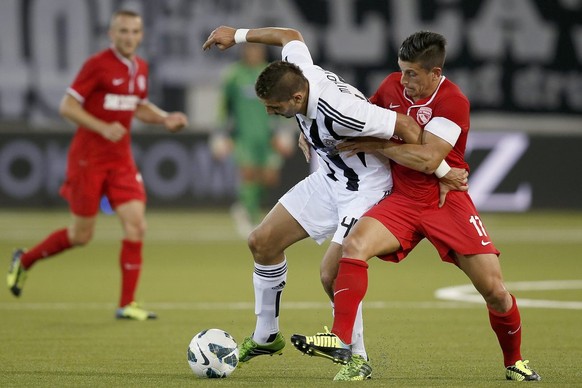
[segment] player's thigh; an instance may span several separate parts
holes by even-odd
[[[490,253],[488,254],[462,255],[456,253],[456,260],[459,267],[469,278],[477,290],[485,297],[489,295],[504,291],[502,272],[498,256],[495,254]]]
[[[138,170],[132,165],[128,165],[109,172],[105,186],[105,193],[113,209],[117,212],[119,207],[131,201],[137,200],[145,204],[146,200],[146,193],[142,177]]]
[[[91,216],[87,217],[73,214],[72,217],[72,223],[68,230],[69,237],[70,241],[73,245],[83,245],[88,243],[92,238],[94,233],[97,217],[95,216]]]
[[[138,200],[131,200],[118,205],[115,210],[120,220],[125,233],[125,237],[133,241],[142,240],[144,236],[146,227],[145,212],[145,202]]]
[[[313,239],[320,245],[328,238],[336,232],[338,225],[338,215],[337,198],[333,187],[326,176],[319,172],[315,172],[297,184],[279,199],[279,202],[306,232]]]
[[[366,211],[386,197],[388,192],[383,190],[356,192],[345,190],[341,190],[334,195],[337,199],[337,228],[331,241],[341,244],[348,235],[350,231]]]
[[[375,256],[381,256],[390,254],[401,248],[400,242],[390,230],[381,222],[377,219],[369,216],[364,216],[356,223],[348,235],[344,240],[343,247],[343,257],[362,259],[367,260]]]
[[[308,237],[308,233],[305,230],[281,203],[277,203],[265,217],[261,223],[252,232],[249,238],[249,242],[252,250],[258,250],[274,252],[282,251],[294,243]]]
[[[60,194],[68,201],[70,210],[75,216],[92,218],[98,214],[101,198],[104,192],[105,183],[107,178],[107,173],[102,171],[91,171],[87,169],[69,169],[67,172],[67,177],[60,190]]]

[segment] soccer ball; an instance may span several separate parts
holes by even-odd
[[[238,363],[239,350],[236,341],[230,334],[220,329],[210,329],[204,330],[195,335],[188,346],[187,355],[188,362],[195,375],[204,378],[224,378],[230,375],[235,369]]]

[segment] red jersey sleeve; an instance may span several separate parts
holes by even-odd
[[[95,56],[86,61],[77,75],[70,87],[77,95],[83,99],[82,103],[97,87],[100,81],[100,77],[99,75],[100,71]]]
[[[470,107],[468,99],[461,94],[449,95],[445,102],[438,104],[438,110],[434,112],[434,116],[445,118],[459,125],[462,133],[466,133],[469,129],[470,125]]]

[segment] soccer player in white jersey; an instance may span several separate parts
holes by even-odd
[[[240,347],[240,361],[245,362],[256,356],[280,354],[286,343],[279,329],[279,310],[281,295],[286,284],[287,266],[284,250],[299,240],[310,237],[320,244],[332,235],[331,243],[321,263],[322,282],[336,277],[341,251],[342,240],[361,215],[373,205],[390,193],[392,182],[388,161],[377,155],[360,153],[352,156],[337,151],[336,146],[347,138],[369,136],[386,139],[396,136],[408,143],[420,143],[420,131],[418,125],[410,117],[370,104],[360,91],[348,84],[340,77],[315,65],[300,33],[294,29],[276,28],[238,29],[222,26],[212,32],[202,47],[206,50],[216,45],[222,51],[238,43],[249,42],[282,46],[282,61],[273,62],[260,74],[255,85],[256,93],[265,106],[268,113],[296,119],[304,137],[318,155],[319,169],[300,182],[284,195],[249,237],[248,244],[255,261],[253,280],[255,292],[255,312],[257,319],[254,334],[244,340]],[[372,376],[363,342],[363,324],[360,304],[352,342],[352,358],[335,379],[361,380]],[[458,189],[467,181],[464,170],[451,171],[444,162],[442,168],[449,172],[449,184]],[[326,289],[332,301],[333,293]]]

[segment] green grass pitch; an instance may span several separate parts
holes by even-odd
[[[22,296],[14,299],[5,287],[0,294],[0,387],[102,387],[271,386],[338,386],[331,381],[339,367],[323,359],[303,356],[289,344],[282,356],[257,358],[237,369],[229,378],[216,381],[199,379],[192,374],[186,360],[186,348],[193,335],[204,328],[218,327],[231,333],[239,342],[254,330],[252,260],[244,240],[237,237],[227,212],[153,211],[148,214],[149,228],[144,251],[145,263],[138,294],[140,301],[160,315],[157,321],[139,322],[116,321],[113,317],[119,290],[118,250],[121,230],[116,217],[101,215],[93,243],[40,263],[31,270]],[[365,301],[366,344],[374,371],[366,386],[407,386],[486,387],[507,386],[498,343],[489,325],[484,304],[436,299],[436,289],[469,283],[466,277],[452,265],[441,263],[433,248],[424,242],[400,265],[371,260],[368,291]],[[555,287],[520,287],[513,291],[519,300],[549,301],[547,308],[522,307],[523,333],[522,353],[543,378],[542,383],[561,387],[582,385],[582,272],[582,213],[542,212],[510,215],[482,214],[485,224],[501,252],[504,276],[510,290],[519,282],[558,281]],[[324,248],[307,239],[288,250],[288,283],[283,296],[280,325],[287,340],[293,332],[312,334],[332,323],[330,308],[319,282],[319,264]],[[53,230],[70,222],[66,212],[4,211],[0,213],[0,269],[6,271],[13,248],[32,245]]]

